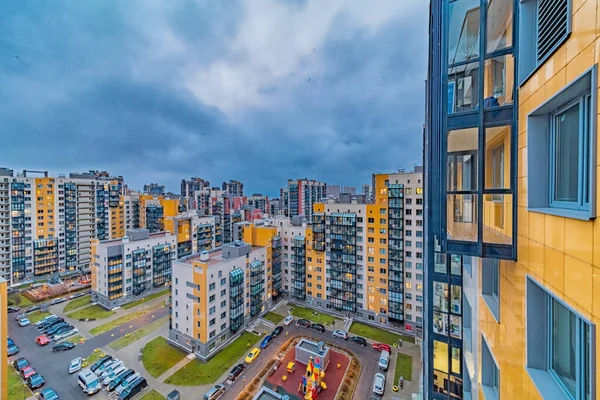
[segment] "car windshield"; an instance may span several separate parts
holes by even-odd
[[[94,387],[98,385],[98,381],[97,379],[93,381],[89,383],[88,383],[87,387],[90,388]]]

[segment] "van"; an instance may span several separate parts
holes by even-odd
[[[216,400],[220,398],[223,394],[225,391],[225,387],[222,385],[218,384],[214,386],[205,394],[205,395],[203,399],[206,400]]]
[[[83,391],[89,395],[91,395],[99,391],[101,387],[99,380],[95,373],[93,373],[88,367],[86,369],[80,372],[78,376],[78,382]]]
[[[388,351],[384,350],[381,354],[378,365],[379,369],[386,371],[388,370],[390,354]]]

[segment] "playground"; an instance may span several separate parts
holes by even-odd
[[[341,385],[350,361],[347,356],[325,346],[322,342],[318,343],[302,339],[295,347],[289,350],[274,373],[267,378],[264,385],[282,395],[288,395],[291,400],[334,400],[338,389]]]
[[[43,301],[49,298],[57,297],[87,288],[91,287],[91,279],[89,275],[81,274],[80,275],[64,278],[55,277],[50,279],[44,283],[32,285],[28,290],[22,291],[22,295],[34,302],[38,302]]]

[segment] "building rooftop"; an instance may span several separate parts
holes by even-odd
[[[171,233],[164,231],[151,233],[146,229],[140,228],[138,229],[127,229],[125,237],[119,238],[103,240],[98,243],[102,245],[119,244],[123,242],[123,239],[127,239],[131,242],[153,238],[158,238],[165,237]]]
[[[208,251],[195,253],[186,257],[181,258],[177,261],[189,264],[194,264],[194,262],[201,262],[206,263],[209,267],[214,266],[227,261],[236,259],[245,256],[247,253],[234,253],[233,256],[227,256],[229,248],[235,246],[242,247],[233,243],[230,243]],[[251,252],[261,249],[261,246],[253,246],[243,243],[244,247]],[[202,260],[203,256],[203,253],[209,256],[209,260]]]

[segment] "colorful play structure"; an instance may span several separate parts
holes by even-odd
[[[311,355],[307,366],[305,375],[303,375],[298,390],[302,392],[305,400],[316,400],[319,393],[327,388],[326,384],[324,381],[325,373],[322,369],[321,361],[318,356],[314,361]]]

